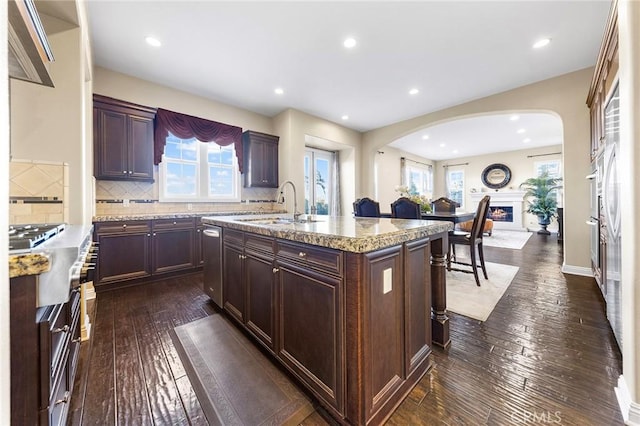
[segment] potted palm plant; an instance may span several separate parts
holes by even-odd
[[[529,178],[520,184],[520,188],[526,190],[525,197],[529,197],[527,212],[537,215],[539,224],[542,228],[536,233],[540,234],[549,235],[550,233],[547,228],[553,218],[557,216],[557,206],[556,189],[563,188],[560,184],[562,178],[550,177],[546,172],[537,177]]]

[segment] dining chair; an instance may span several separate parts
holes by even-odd
[[[391,205],[392,218],[413,219],[421,219],[421,208],[419,204],[406,197],[401,197],[394,201]]]
[[[459,203],[455,201],[445,197],[441,197],[431,202],[433,211],[437,213],[445,213],[449,212],[451,213],[455,213],[457,207],[461,207]]]
[[[453,269],[457,271],[473,273],[477,286],[481,286],[478,275],[478,268],[482,269],[485,279],[488,279],[484,258],[483,247],[483,229],[486,221],[490,200],[490,196],[487,195],[479,202],[470,232],[450,231],[448,235],[449,243],[449,248],[447,256],[447,269],[452,271],[451,264],[453,263],[471,266],[471,270],[461,269]],[[470,253],[471,263],[457,262],[454,246],[459,245],[468,245],[470,248]],[[477,265],[476,257],[480,258],[480,266]]]
[[[380,212],[379,203],[367,197],[362,198],[358,199],[353,203],[354,216],[359,217],[380,217]]]

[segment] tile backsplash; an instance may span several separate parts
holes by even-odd
[[[68,204],[64,201],[69,199],[69,185],[68,164],[64,163],[11,159],[10,164],[9,207],[9,224],[54,223],[68,222],[69,213]]]
[[[226,211],[233,212],[245,211],[267,212],[283,207],[275,204],[276,188],[242,188],[242,203],[225,203],[221,202],[211,203],[203,203],[159,202],[158,170],[154,167],[154,182],[116,181],[96,180],[96,216],[143,214],[205,212],[215,212]]]

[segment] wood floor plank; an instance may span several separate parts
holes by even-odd
[[[562,246],[552,237],[533,234],[522,250],[484,247],[486,261],[520,266],[518,273],[489,318],[484,322],[451,313],[450,318],[452,344],[449,349],[433,348],[433,369],[418,384],[388,420],[388,425],[497,425],[545,423],[580,426],[623,425],[623,420],[613,391],[622,368],[621,355],[605,316],[603,299],[593,278],[562,274],[560,268],[563,261]],[[167,332],[174,327],[199,319],[219,311],[203,292],[202,274],[195,274],[98,294],[95,306],[92,344],[82,344],[80,370],[88,368],[84,403],[74,407],[76,392],[72,398],[73,424],[115,424],[115,419],[127,417],[134,404],[117,403],[115,398],[118,379],[121,375],[143,377],[153,424],[208,424]],[[330,424],[320,410],[301,423],[310,426]],[[131,347],[132,338],[137,342],[140,360],[136,371],[135,363],[122,359],[122,354],[135,352]],[[131,389],[134,395],[141,390],[138,386]]]

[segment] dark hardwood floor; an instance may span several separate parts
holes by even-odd
[[[619,425],[623,423],[614,392],[621,369],[621,356],[605,317],[603,302],[593,278],[561,274],[562,248],[553,235],[549,237],[534,234],[522,251],[485,247],[486,261],[520,266],[520,270],[491,315],[485,323],[450,313],[452,345],[446,350],[435,348],[433,352],[435,367],[419,383],[387,422],[392,425],[507,425],[512,424]],[[81,346],[81,357],[70,409],[69,424],[124,425],[208,424],[169,336],[171,328],[212,314],[216,310],[201,289],[202,274],[187,276],[99,294],[91,310],[93,318],[92,339]],[[327,424],[317,412],[305,421],[305,425]]]

